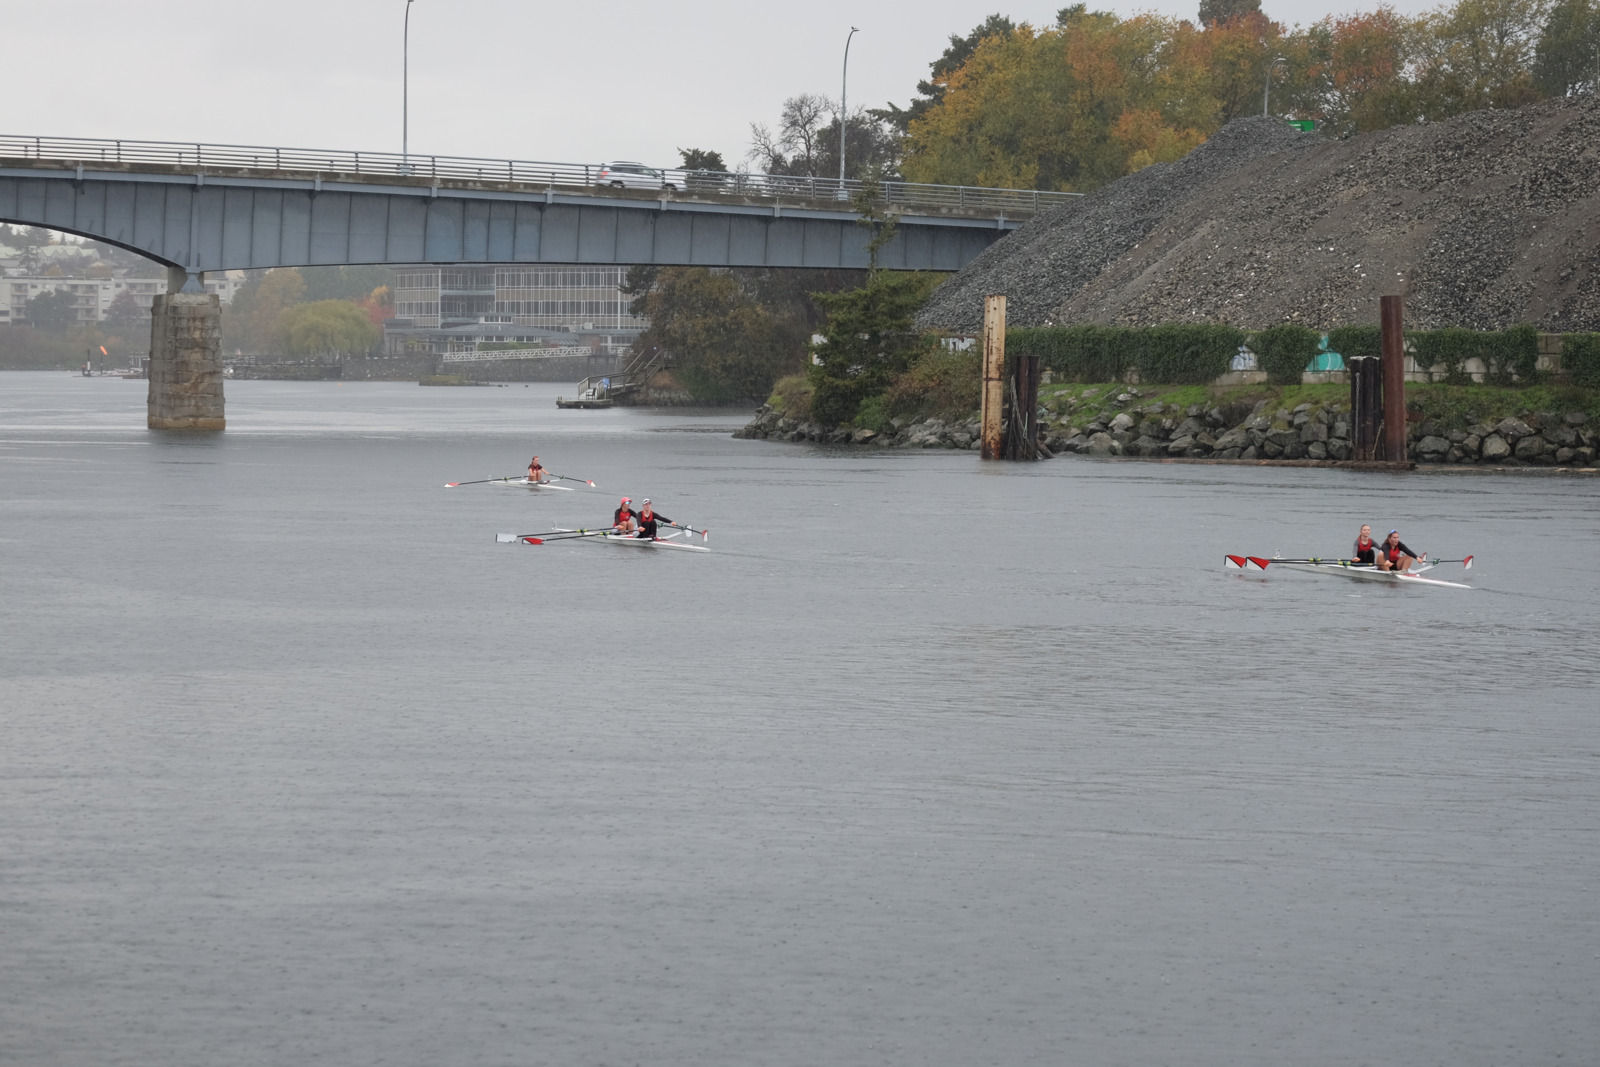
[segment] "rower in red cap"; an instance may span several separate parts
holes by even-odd
[[[615,532],[630,534],[634,533],[637,528],[635,514],[631,506],[631,499],[624,497],[614,513],[613,528]]]

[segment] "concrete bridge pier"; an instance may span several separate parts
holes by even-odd
[[[220,302],[218,296],[204,292],[196,277],[178,267],[169,270],[169,292],[156,298],[153,304],[147,404],[147,426],[153,430],[225,430],[223,382],[220,334]]]

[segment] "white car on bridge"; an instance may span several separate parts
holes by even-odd
[[[604,165],[601,169],[595,184],[619,188],[631,188],[656,190],[663,189],[678,190],[683,183],[680,175],[650,167],[636,162],[618,161]]]

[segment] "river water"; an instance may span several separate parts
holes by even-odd
[[[557,412],[554,386],[430,390],[407,384],[229,382],[227,433],[185,437],[144,431],[144,383],[11,372],[0,386],[0,1062],[35,1065],[500,1064],[1545,1064],[1593,1062],[1600,1043],[1600,581],[1600,481],[1543,477],[1395,475],[1064,459],[1032,465],[982,465],[971,453],[840,450],[730,439],[745,413]],[[1365,521],[1435,555],[1477,554],[1470,590],[1374,587],[1312,575],[1224,573],[1224,552],[1339,554]],[[623,493],[710,531],[711,554],[640,552],[600,544],[496,545],[492,535],[604,522]],[[596,480],[601,490],[554,494],[443,482],[517,473],[535,449],[549,469]]]

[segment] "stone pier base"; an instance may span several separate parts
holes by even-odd
[[[148,396],[148,428],[166,430],[225,430],[223,376],[220,354],[220,302],[215,294],[174,292],[156,297],[153,305]]]

